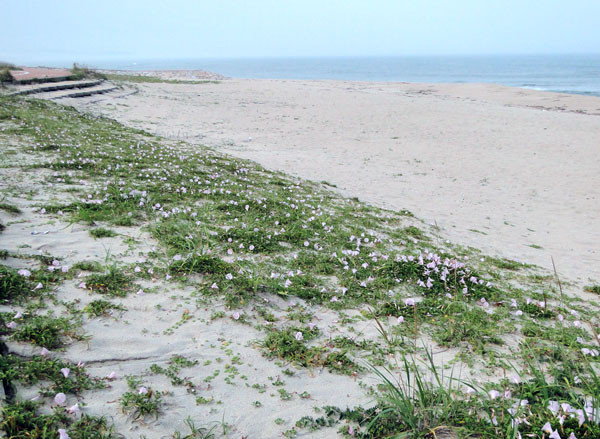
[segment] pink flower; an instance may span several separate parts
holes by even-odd
[[[496,399],[501,394],[496,390],[492,390],[488,392],[490,393],[489,394],[491,399]]]
[[[115,371],[111,371],[107,376],[107,379],[112,381],[113,380],[117,378],[117,375]]]
[[[86,287],[86,282],[82,282],[77,286],[81,289],[86,289],[87,285]]]
[[[51,353],[50,352],[47,348],[43,347],[41,351],[41,355],[43,356],[47,356]]]
[[[65,394],[61,392],[62,393],[57,393],[54,398],[54,402],[58,405],[60,405],[64,404],[66,400],[66,396]]]
[[[229,273],[225,276],[227,280],[231,280],[233,279],[233,275],[230,273]]]
[[[239,320],[240,316],[240,313],[238,312],[234,312],[232,316],[234,320]]]
[[[301,341],[303,340],[303,336],[302,332],[297,332],[295,335],[296,340]]]
[[[148,389],[146,387],[142,386],[138,389],[138,394],[146,394],[148,393]]]
[[[542,431],[546,433],[552,433],[552,428],[550,423],[548,422],[546,422],[542,428]]]
[[[180,261],[182,258],[183,257],[179,254],[178,254],[174,256],[173,259],[175,261]]]
[[[548,439],[561,439],[561,437],[557,430],[555,430],[549,435]]]
[[[69,267],[67,266],[62,266],[61,270],[63,273],[67,273],[69,269]]]
[[[352,425],[349,425],[348,429],[348,433],[350,436],[354,436],[355,433],[353,429]]]
[[[64,368],[60,369],[61,372],[66,379],[69,376],[70,370],[69,368]]]
[[[406,306],[415,306],[415,302],[416,303],[414,299],[410,298],[406,299],[405,298],[405,302],[404,300]]]
[[[77,402],[76,404],[72,406],[67,409],[67,412],[71,414],[75,414],[79,412],[80,410]]]
[[[22,269],[17,272],[20,275],[24,277],[28,277],[31,276],[31,272],[28,270],[26,269]]]
[[[35,290],[41,289],[43,288],[43,284],[41,282],[39,283],[38,283],[34,289]]]
[[[404,322],[404,318],[403,316],[399,316],[397,319],[397,323],[400,324]]]
[[[7,329],[8,328],[11,329],[15,329],[17,326],[16,322],[12,321],[6,324]]]
[[[13,317],[15,319],[20,319],[22,317],[22,313],[21,312],[17,312]]]
[[[67,433],[65,429],[58,429],[59,437],[59,439],[70,439],[70,437]]]

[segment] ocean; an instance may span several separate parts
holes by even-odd
[[[205,70],[236,78],[311,79],[401,82],[454,83],[495,83],[509,86],[568,93],[600,96],[600,54],[590,55],[548,55],[454,56],[366,57],[277,58],[197,59],[106,61],[89,64],[98,68],[134,70],[189,69]]]

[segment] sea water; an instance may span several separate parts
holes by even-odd
[[[103,68],[134,70],[193,69],[209,71],[236,78],[305,79],[445,83],[492,83],[541,90],[600,96],[600,54],[592,55],[526,55],[458,56],[365,57],[274,58],[137,60],[96,62],[95,67]]]

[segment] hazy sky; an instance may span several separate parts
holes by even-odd
[[[596,53],[600,52],[600,0],[256,0],[252,1],[236,0],[105,0],[101,1],[71,0],[4,0],[0,12],[0,59],[16,62],[85,61],[120,59],[231,57],[391,55]]]

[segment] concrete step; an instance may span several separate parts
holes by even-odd
[[[34,84],[18,86],[11,86],[11,91],[8,95],[24,95],[48,92],[53,91],[71,89],[79,89],[96,86],[102,83],[104,80],[81,80],[77,81],[64,81],[38,84]]]
[[[58,91],[46,92],[37,94],[36,97],[44,99],[55,100],[65,98],[73,98],[93,95],[98,94],[107,93],[119,89],[119,87],[110,83],[106,83],[94,86],[78,89],[56,90]]]

